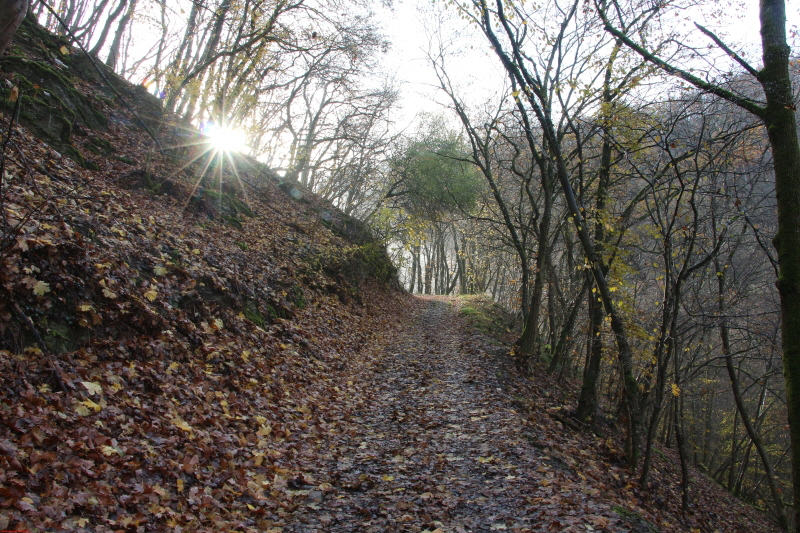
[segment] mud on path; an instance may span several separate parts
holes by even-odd
[[[498,363],[468,330],[454,308],[454,300],[430,297],[417,300],[418,316],[385,342],[376,364],[360,378],[371,396],[349,417],[347,428],[320,445],[320,463],[309,470],[314,480],[296,480],[288,487],[297,489],[294,509],[288,509],[276,532],[409,532],[572,531],[618,531],[611,506],[593,500],[600,492],[581,484],[586,478],[535,446],[534,429],[515,408],[512,396],[504,390],[498,376]]]

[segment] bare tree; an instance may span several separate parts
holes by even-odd
[[[800,393],[800,232],[795,231],[800,225],[800,144],[798,140],[795,97],[789,72],[790,52],[786,32],[786,8],[784,0],[760,0],[760,24],[763,67],[756,69],[716,35],[700,25],[695,26],[703,34],[739,68],[753,77],[761,87],[765,101],[734,91],[713,79],[704,79],[660,57],[649,49],[646,43],[636,41],[616,28],[607,15],[608,2],[598,4],[607,31],[652,64],[700,89],[727,100],[758,117],[762,122],[768,135],[774,163],[778,217],[778,230],[774,241],[778,254],[779,274],[777,284],[781,300],[783,358],[793,455],[793,482],[795,498],[795,523],[800,523],[800,459]],[[624,18],[624,11],[618,3],[612,3],[617,17]],[[786,529],[788,525],[784,518],[781,525]]]

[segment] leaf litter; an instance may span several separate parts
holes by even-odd
[[[83,169],[18,127],[7,155],[3,217],[15,229],[0,255],[0,335],[0,528],[36,531],[125,532],[171,531],[460,533],[501,531],[770,532],[778,528],[695,472],[692,510],[684,517],[677,510],[680,488],[670,452],[654,461],[653,487],[643,491],[625,469],[616,436],[574,431],[561,422],[575,401],[567,388],[542,373],[523,380],[506,353],[469,328],[457,313],[460,299],[429,297],[415,299],[362,272],[354,258],[365,247],[330,227],[336,212],[313,195],[286,189],[243,172],[243,193],[256,217],[239,221],[242,230],[223,223],[213,204],[203,200],[190,211],[195,192],[177,177],[174,163],[156,154],[150,160],[149,174],[168,194],[155,194],[138,186],[143,172],[118,158],[93,158],[98,170]],[[127,116],[99,134],[130,161],[142,160],[148,141]],[[41,331],[43,343],[38,346],[21,313]],[[106,113],[120,118],[125,112],[103,108]]]
[[[626,532],[689,531],[729,532],[777,531],[776,527],[757,512],[705,481],[698,480],[700,494],[687,517],[659,500],[663,497],[680,497],[674,482],[662,473],[670,467],[656,460],[656,483],[672,484],[672,493],[657,490],[647,496],[630,477],[614,438],[603,439],[571,430],[549,415],[565,399],[557,383],[521,378],[503,351],[489,344],[486,339],[466,325],[456,310],[464,302],[457,297],[420,297],[406,309],[405,327],[384,339],[383,352],[362,376],[361,390],[367,397],[347,420],[346,431],[326,435],[315,469],[318,487],[299,492],[297,506],[280,521],[280,530],[288,532],[492,532]]]

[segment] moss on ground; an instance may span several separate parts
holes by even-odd
[[[461,316],[465,317],[470,327],[479,331],[498,344],[503,344],[509,341],[509,336],[514,333],[516,327],[514,316],[489,298],[482,295],[460,295],[461,302],[458,310]]]

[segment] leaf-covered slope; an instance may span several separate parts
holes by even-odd
[[[17,126],[5,148],[0,265],[0,529],[104,531],[161,531],[179,525],[185,530],[260,528],[260,521],[286,502],[269,497],[271,484],[308,477],[302,458],[315,452],[319,433],[335,431],[347,408],[328,415],[330,405],[348,406],[357,392],[348,385],[373,332],[384,329],[382,310],[404,296],[391,287],[394,273],[382,247],[368,240],[365,230],[313,196],[279,183],[255,163],[238,160],[239,178],[208,160],[181,168],[186,162],[148,152],[150,141],[134,124],[137,118],[102,97],[103,85],[79,79],[71,68],[62,76],[110,121],[78,139],[49,137],[34,125]],[[19,72],[35,57],[2,62],[1,84],[23,88],[19,115],[41,107],[30,92],[56,94],[46,80],[34,84]],[[58,141],[79,153],[71,160],[51,146]],[[6,132],[14,104],[5,99],[2,123]],[[216,176],[200,180],[206,163]],[[59,110],[49,105],[47,111],[57,118]],[[44,46],[43,57],[56,53]]]

